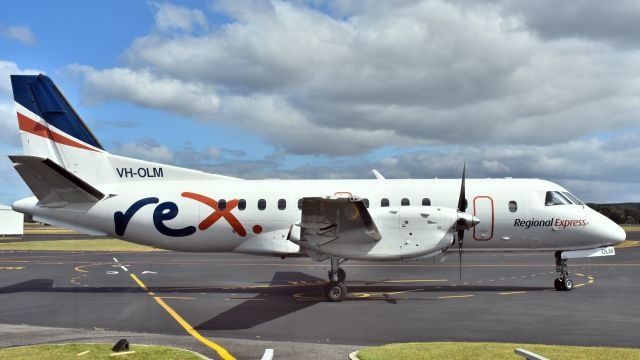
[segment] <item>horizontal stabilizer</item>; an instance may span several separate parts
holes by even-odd
[[[64,206],[70,203],[89,202],[96,202],[105,197],[104,194],[75,175],[71,173],[50,159],[33,156],[19,155],[8,156],[14,164],[16,170],[34,194],[39,200],[38,205],[52,207]]]

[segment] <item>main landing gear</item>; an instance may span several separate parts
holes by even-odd
[[[332,257],[331,260],[331,269],[328,273],[329,281],[324,287],[324,293],[327,299],[332,302],[337,302],[341,301],[345,299],[347,294],[347,289],[344,283],[346,276],[345,270],[338,266],[346,260],[340,258]]]
[[[574,286],[573,281],[568,277],[569,275],[568,269],[566,264],[567,260],[566,259],[562,259],[561,255],[562,251],[556,251],[555,254],[556,266],[556,270],[558,273],[558,278],[556,278],[554,282],[554,286],[557,291],[571,291]]]

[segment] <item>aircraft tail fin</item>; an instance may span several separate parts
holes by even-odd
[[[87,151],[99,152],[104,150],[102,146],[49,77],[42,74],[36,76],[32,75],[11,75],[12,86],[25,154],[49,158],[61,165],[67,160],[64,153],[57,145],[59,144]]]
[[[103,193],[48,158],[24,155],[20,156],[13,155],[8,157],[15,163],[14,167],[19,174],[38,199],[38,205],[49,207],[55,207],[64,206],[70,203],[87,202],[97,202],[106,196]]]
[[[51,79],[45,75],[11,75],[11,79],[24,155],[47,159],[83,181],[94,184],[116,183],[137,181],[190,180],[235,179],[235,178],[141,160],[110,154],[102,146]],[[54,166],[47,162],[49,169]]]

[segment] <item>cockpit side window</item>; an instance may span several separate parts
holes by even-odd
[[[584,205],[584,203],[572,194],[568,192],[562,192],[563,195],[568,198],[575,204],[580,205]]]
[[[545,201],[545,205],[547,206],[564,205],[568,205],[573,204],[569,199],[560,192],[558,191],[548,191],[546,194]]]

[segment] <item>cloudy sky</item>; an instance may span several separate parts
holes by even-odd
[[[370,168],[376,168],[389,178],[458,177],[466,160],[470,177],[536,177],[558,182],[586,201],[604,202],[640,201],[640,28],[640,3],[636,1],[426,1],[304,0],[294,1],[114,1],[102,2],[25,0],[0,4],[0,182],[0,203],[9,203],[28,194],[5,155],[21,152],[8,74],[44,72],[52,77],[107,149],[115,153],[245,178],[371,178]]]

